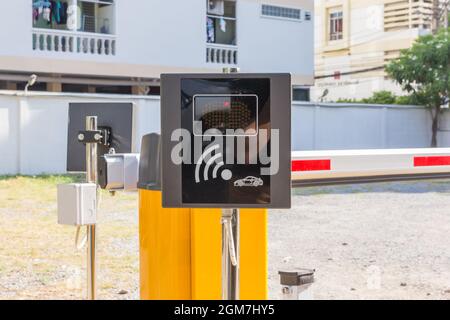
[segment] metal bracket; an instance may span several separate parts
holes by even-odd
[[[222,299],[227,300],[239,300],[239,258],[240,254],[239,243],[239,209],[223,209],[221,221],[222,227]]]
[[[228,241],[228,249],[230,259],[233,266],[236,267],[238,264],[237,255],[238,255],[235,244],[234,240],[233,227],[233,216],[225,213],[222,217],[222,223],[224,226],[225,234],[226,232],[225,237]]]
[[[78,141],[83,144],[94,143],[103,145],[107,147],[111,146],[111,128],[107,127],[100,127],[96,130],[85,130],[79,131],[78,136]]]

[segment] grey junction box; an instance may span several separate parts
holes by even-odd
[[[103,190],[104,189],[113,191],[117,190],[128,191],[136,191],[137,187],[139,168],[139,154],[106,154],[100,157],[99,166],[99,184]]]
[[[90,183],[73,183],[71,184],[61,184],[57,186],[57,201],[58,223],[62,225],[81,226],[96,224],[97,202],[97,188],[96,184]]]

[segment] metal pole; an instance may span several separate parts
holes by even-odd
[[[96,300],[96,224],[92,225],[88,225],[87,228],[87,294],[89,300]],[[86,183],[93,183],[97,184],[97,143],[86,143]],[[97,116],[88,116],[86,119],[86,130],[97,130]]]
[[[239,235],[240,232],[239,227],[239,209],[223,209],[222,212],[222,300],[239,300],[239,259],[240,255],[239,240],[240,242]]]
[[[240,249],[239,242],[240,226],[239,209],[223,209],[222,212],[222,289],[222,300],[239,300],[239,280],[240,276],[239,271]],[[240,68],[223,68],[222,72],[227,74],[232,73],[238,73]]]

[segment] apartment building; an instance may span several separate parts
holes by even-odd
[[[315,74],[316,80],[312,99],[326,101],[335,101],[341,98],[352,99],[358,99],[371,96],[374,91],[388,90],[401,95],[401,90],[397,85],[387,78],[383,68],[390,60],[399,56],[400,50],[409,48],[420,35],[430,33],[433,27],[433,19],[436,12],[436,1],[430,0],[315,0]]]
[[[309,88],[313,83],[314,61],[313,36],[314,0],[51,0],[15,0],[2,3],[3,16],[0,22],[0,89],[21,90],[33,72],[38,75],[38,82],[29,90],[43,90],[61,92],[117,93],[126,94],[159,94],[159,76],[165,72],[220,72],[223,67],[239,67],[242,72],[289,72],[293,74],[294,96],[299,100],[309,99]]]

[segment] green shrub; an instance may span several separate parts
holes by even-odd
[[[359,99],[349,99],[341,98],[336,101],[338,103],[348,103],[371,104],[376,104],[397,105],[423,105],[424,101],[423,97],[418,96],[417,94],[413,94],[404,96],[397,96],[393,93],[389,91],[378,91],[373,93],[371,97],[358,100]]]

